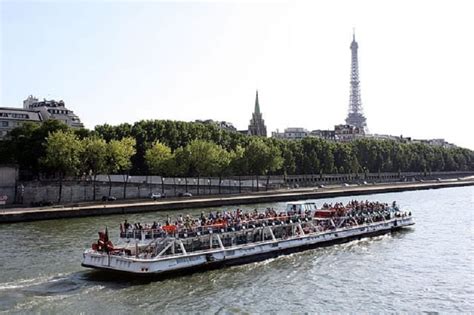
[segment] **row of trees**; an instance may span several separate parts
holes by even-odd
[[[212,176],[219,177],[220,182],[223,176],[251,174],[258,175],[274,173],[282,168],[283,162],[280,150],[275,146],[270,146],[266,144],[262,138],[254,137],[248,144],[246,148],[238,146],[233,150],[228,151],[221,146],[215,143],[203,140],[193,140],[185,146],[177,148],[173,153],[171,148],[158,141],[154,143],[152,147],[146,150],[145,155],[145,161],[150,173],[165,176],[190,176],[198,178],[202,176]],[[258,176],[257,178],[257,188],[258,186]]]
[[[219,177],[235,175],[299,174],[390,172],[411,171],[418,172],[474,170],[474,151],[462,148],[444,148],[420,144],[362,139],[346,143],[333,142],[315,138],[306,138],[298,141],[253,137],[226,131],[212,125],[161,120],[141,121],[134,124],[123,124],[116,126],[104,125],[98,126],[93,130],[71,130],[61,122],[49,120],[40,125],[27,123],[11,131],[7,140],[0,141],[0,163],[15,163],[32,175],[43,173],[55,174],[61,178],[66,175],[85,174],[93,176],[99,173],[138,174],[156,174],[166,176],[214,176]]]
[[[63,177],[67,176],[88,175],[92,176],[94,185],[93,197],[95,201],[95,180],[98,173],[113,174],[119,173],[127,175],[132,166],[131,157],[136,154],[135,145],[135,139],[128,137],[118,140],[114,139],[108,142],[96,134],[85,130],[71,130],[65,125],[57,121],[49,120],[42,125],[32,124],[25,124],[11,132],[9,139],[1,143],[0,150],[0,164],[7,162],[20,164],[20,169],[32,172],[39,172],[57,175],[60,184],[58,202],[61,202]],[[109,175],[109,196],[111,188],[111,181]]]
[[[59,176],[59,198],[58,202],[61,202],[62,190],[62,181],[65,175],[69,175],[76,176],[80,174],[87,174],[93,176],[93,200],[96,200],[96,188],[95,190],[96,176],[100,173],[109,174],[109,196],[111,192],[111,181],[110,174],[120,173],[127,177],[131,166],[131,157],[136,153],[135,148],[135,140],[129,137],[118,140],[112,140],[108,143],[103,139],[95,135],[79,139],[78,136],[71,131],[60,131],[51,132],[46,139],[45,146],[45,155],[39,159],[39,163]],[[124,178],[124,199],[126,192],[126,183],[128,178]]]
[[[462,148],[445,148],[416,143],[401,143],[396,141],[361,139],[347,143],[333,142],[315,138],[307,138],[297,141],[292,141],[269,138],[261,138],[257,141],[252,137],[232,132],[228,132],[212,125],[161,120],[149,120],[138,122],[132,125],[128,124],[123,124],[115,126],[105,125],[96,127],[95,131],[107,141],[124,137],[131,137],[135,139],[137,144],[137,153],[133,158],[133,165],[132,172],[140,174],[144,174],[150,171],[146,158],[146,151],[152,147],[157,141],[166,146],[173,152],[178,153],[195,139],[213,143],[237,157],[247,151],[258,151],[256,147],[269,152],[273,155],[281,157],[282,161],[278,167],[273,167],[271,161],[266,165],[260,161],[256,163],[249,161],[231,170],[238,175],[259,175],[267,173],[282,174],[356,173],[369,172],[396,172],[405,171],[422,172],[441,171],[474,170],[474,151]],[[183,175],[194,175],[192,167],[187,171],[177,172]],[[258,153],[254,152],[250,155],[257,157]]]

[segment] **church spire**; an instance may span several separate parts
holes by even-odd
[[[257,115],[257,113],[260,114],[260,109],[258,95],[258,90],[256,90],[255,108],[254,111]]]
[[[254,113],[252,114],[252,118],[249,125],[248,134],[257,136],[261,136],[265,137],[267,136],[267,132],[265,124],[263,119],[262,114],[260,111],[260,107],[258,95],[258,89],[256,92],[255,104]]]

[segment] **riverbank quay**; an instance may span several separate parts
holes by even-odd
[[[156,201],[140,200],[126,203],[122,202],[118,203],[113,202],[71,206],[57,206],[41,208],[15,208],[0,210],[0,223],[11,223],[44,220],[105,215],[134,213],[188,209],[195,208],[213,207],[272,202],[291,201],[297,200],[327,198],[345,196],[353,196],[382,193],[408,191],[413,190],[436,189],[453,187],[474,186],[474,179],[467,180],[432,182],[398,183],[355,186],[336,186],[306,189],[293,189],[263,192],[240,195],[226,195],[173,199],[161,199]]]

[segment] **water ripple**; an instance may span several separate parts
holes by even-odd
[[[36,313],[191,313],[242,314],[266,312],[271,313],[412,313],[417,312],[474,313],[474,229],[472,196],[474,192],[472,187],[461,188],[382,194],[364,197],[389,202],[395,200],[415,213],[417,224],[413,229],[338,245],[316,249],[242,266],[237,266],[160,281],[139,281],[82,269],[79,264],[82,252],[95,238],[96,230],[107,222],[108,226],[116,226],[126,218],[120,215],[106,217],[36,222],[2,226],[2,232],[18,236],[13,244],[4,238],[0,239],[0,246],[4,249],[0,258],[0,312],[17,313],[31,312]],[[129,221],[148,221],[165,218],[168,212],[129,215]],[[258,205],[282,208],[283,203]],[[117,236],[117,229],[110,229],[112,240]],[[316,200],[316,203],[334,202],[335,199]],[[190,210],[197,216],[202,210]],[[255,204],[239,208],[252,209]],[[350,197],[336,199],[347,202]]]

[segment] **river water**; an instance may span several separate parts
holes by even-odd
[[[397,201],[403,209],[411,209],[417,225],[404,231],[329,247],[316,249],[255,263],[194,274],[162,281],[138,281],[106,277],[100,273],[80,267],[82,251],[97,239],[97,230],[107,225],[112,239],[118,237],[118,225],[126,218],[130,221],[150,222],[157,219],[162,220],[169,214],[192,213],[198,216],[202,210],[167,212],[57,220],[5,225],[0,225],[0,313],[98,313],[102,312],[119,314],[128,313],[186,312],[199,313],[243,313],[266,312],[291,313],[314,312],[474,312],[474,187],[465,187],[360,196],[356,198],[388,202]],[[284,203],[240,206],[244,209],[263,208],[269,206],[280,209],[284,207]],[[315,200],[319,206],[324,202],[349,201],[350,197]]]

